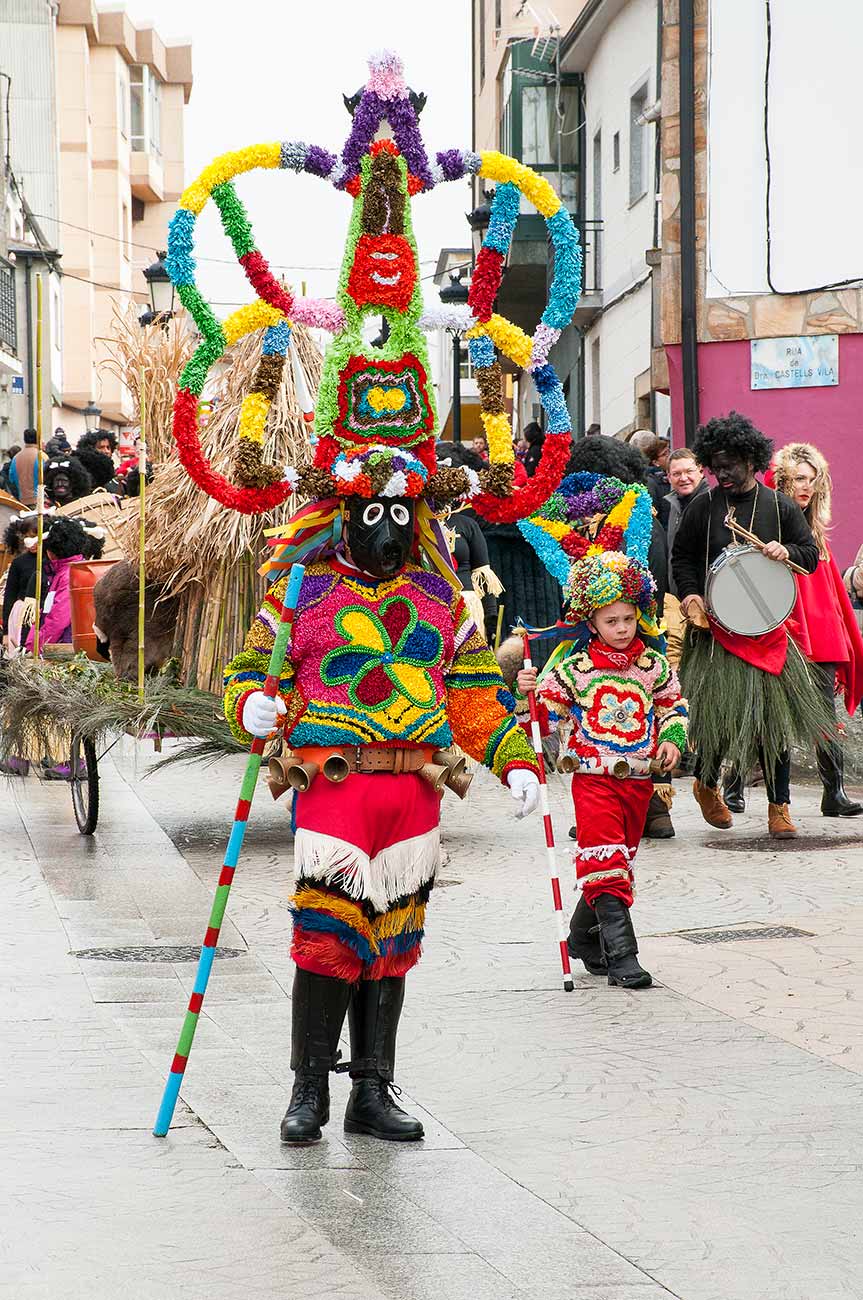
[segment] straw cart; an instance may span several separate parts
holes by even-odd
[[[147,455],[155,470],[145,496],[143,542],[147,592],[175,599],[178,609],[173,656],[162,669],[137,684],[118,680],[106,665],[63,653],[75,647],[59,647],[60,658],[13,661],[4,668],[2,707],[4,729],[0,752],[5,757],[25,743],[33,744],[45,728],[61,726],[70,737],[70,784],[77,825],[82,834],[92,834],[98,819],[98,761],[124,733],[154,740],[158,749],[166,736],[192,742],[161,761],[208,761],[228,753],[244,752],[232,736],[221,713],[222,667],[237,651],[263,597],[264,584],[257,571],[265,552],[264,529],[289,516],[299,503],[293,498],[269,518],[243,516],[222,507],[196,488],[176,458],[171,432],[173,398],[179,374],[195,345],[185,317],[177,315],[165,330],[156,324],[142,331],[134,314],[117,312],[108,368],[123,379],[139,407],[143,374]],[[260,357],[262,336],[258,332],[232,348],[208,397],[211,413],[201,438],[214,467],[231,475],[239,408]],[[287,365],[268,422],[267,460],[277,465],[300,464],[309,457],[309,411],[300,409],[292,365]],[[63,510],[101,523],[107,531],[107,558],[125,558],[138,567],[141,535],[138,501],[117,502],[98,492]],[[307,330],[295,326],[292,341],[301,371],[301,394],[317,392],[322,356]]]

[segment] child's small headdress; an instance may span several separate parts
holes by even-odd
[[[637,606],[639,627],[648,635],[657,637],[658,633],[654,580],[646,566],[634,558],[617,551],[608,551],[577,560],[571,568],[563,590],[567,616],[573,623],[585,622],[594,611],[620,600]]]

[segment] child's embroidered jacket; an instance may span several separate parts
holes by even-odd
[[[574,724],[569,743],[569,752],[585,761],[625,759],[650,760],[664,741],[673,742],[682,752],[686,746],[688,711],[686,700],[682,698],[678,679],[665,656],[635,639],[625,651],[615,651],[594,637],[585,649],[576,652],[549,673],[539,686],[540,695],[556,710],[568,709]]]

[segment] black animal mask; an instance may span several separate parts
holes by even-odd
[[[414,536],[415,506],[412,500],[404,498],[373,497],[367,500],[352,502],[348,513],[346,539],[351,558],[358,567],[377,577],[392,577],[403,568],[410,554]]]

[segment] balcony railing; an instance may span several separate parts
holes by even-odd
[[[14,268],[4,259],[0,257],[0,345],[17,357],[17,322],[15,280]]]

